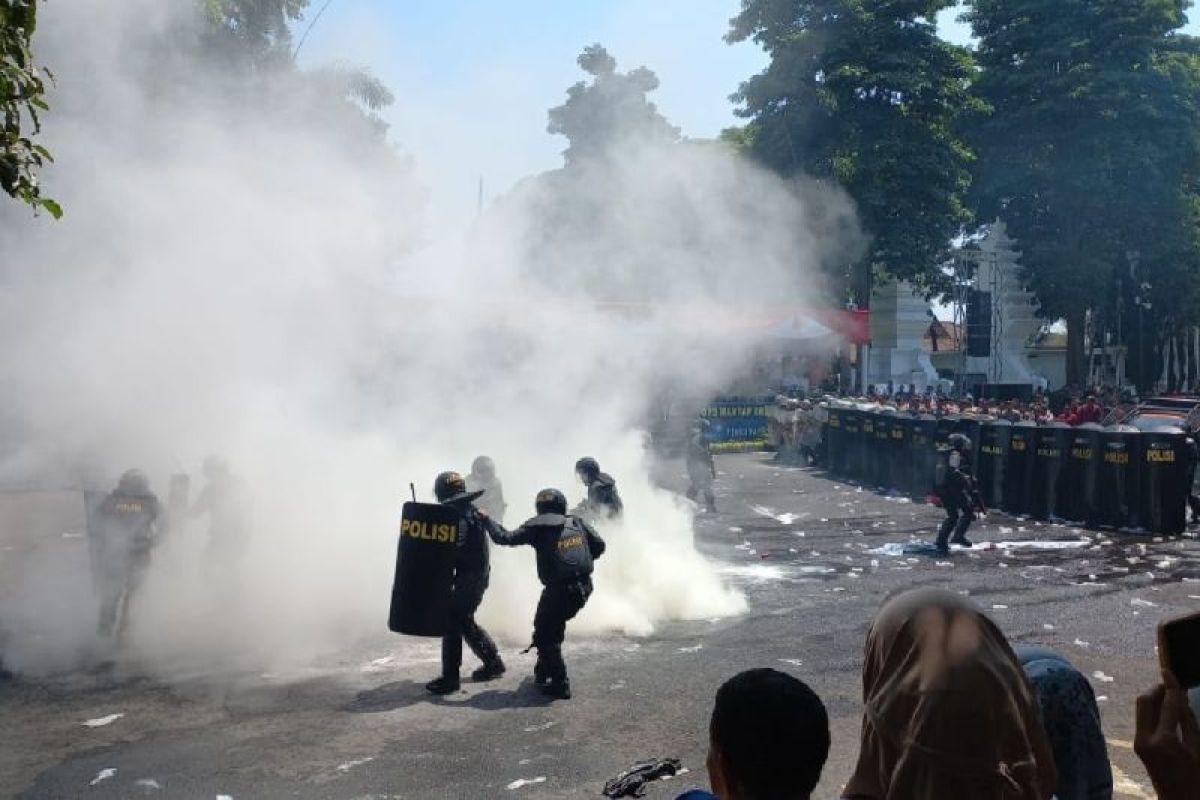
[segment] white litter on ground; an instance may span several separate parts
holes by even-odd
[[[374,757],[368,757],[363,759],[353,760],[343,763],[337,766],[337,771],[344,773],[348,772],[355,767],[363,765],[375,760]]]
[[[1151,607],[1157,607],[1156,603],[1139,598],[1134,598],[1130,600],[1132,606]]]
[[[140,779],[135,782],[135,786],[145,789],[157,790],[161,790],[162,786],[154,778],[146,778],[144,779]]]
[[[803,574],[831,574],[836,573],[836,569],[830,567],[812,566],[800,566],[796,570]]]
[[[780,663],[784,663],[794,667],[801,667],[803,663],[801,659],[779,659]]]
[[[719,568],[719,573],[726,576],[744,579],[757,584],[781,580],[787,576],[783,568],[758,563],[746,565],[726,565]]]
[[[545,776],[540,776],[530,779],[519,779],[510,783],[505,787],[509,790],[516,790],[526,786],[544,783],[548,780]]]
[[[1057,628],[1053,625],[1047,623],[1042,626],[1044,630],[1051,631],[1055,630]]]
[[[108,725],[125,716],[124,713],[116,713],[107,716],[90,719],[82,723],[82,726],[92,728],[103,727]]]
[[[739,534],[743,532],[743,528],[734,526],[728,528],[729,532],[734,533],[739,533]]]
[[[703,647],[702,643],[694,646],[688,647],[682,647],[678,648],[678,652],[683,653],[695,653],[700,651]]]
[[[1098,671],[1093,672],[1092,677],[1097,680],[1103,683],[1113,683],[1115,679],[1112,677],[1107,675],[1102,671],[1096,670]]]
[[[1077,638],[1073,641],[1075,645],[1085,649],[1090,647],[1090,643]]]
[[[761,516],[773,519],[783,525],[790,525],[799,519],[807,515],[787,512],[783,513],[776,513],[773,509],[763,506],[752,506],[750,509]]]
[[[554,726],[556,723],[552,721],[539,725],[524,727],[524,732],[529,733],[547,730]]]
[[[993,610],[1008,610],[1009,606],[1001,604],[993,604],[992,607]]]
[[[94,779],[90,782],[89,786],[95,786],[104,781],[112,778],[117,774],[117,770],[114,768],[106,768],[101,770]]]

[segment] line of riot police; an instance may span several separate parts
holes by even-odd
[[[831,474],[924,500],[938,484],[939,459],[948,457],[951,434],[962,434],[969,444],[965,447],[982,504],[1014,515],[1043,520],[1059,520],[1086,526],[1179,535],[1187,528],[1186,512],[1197,465],[1196,443],[1183,429],[1165,427],[1147,431],[1121,426],[1013,423],[990,418],[913,416],[866,406],[829,403],[822,444],[823,462]]]

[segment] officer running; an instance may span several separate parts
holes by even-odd
[[[490,534],[497,544],[509,546],[532,545],[536,551],[538,577],[544,586],[535,614],[532,646],[539,650],[534,671],[536,684],[543,693],[555,698],[569,699],[571,695],[569,681],[561,651],[567,621],[575,617],[584,606],[593,590],[591,578],[594,560],[605,552],[605,543],[593,528],[581,518],[567,515],[567,499],[558,489],[545,489],[538,493],[535,502],[537,515],[512,533],[493,527]]]
[[[947,517],[940,527],[936,547],[939,556],[949,554],[948,542],[971,548],[972,544],[964,535],[976,518],[975,509],[983,509],[973,476],[970,458],[971,440],[962,433],[950,434],[948,442],[950,449],[945,479],[941,488],[941,496]]]
[[[616,488],[615,480],[607,474],[602,472],[595,458],[585,457],[578,460],[575,466],[577,476],[587,488],[587,497],[571,511],[572,515],[584,518],[591,522],[618,517],[623,513],[623,505]]]
[[[714,459],[706,436],[704,422],[698,422],[693,429],[686,453],[686,467],[690,482],[686,495],[690,500],[695,500],[699,494],[704,495],[707,513],[716,513],[715,497],[713,489],[713,482],[716,476]]]
[[[469,492],[483,492],[475,503],[476,507],[502,526],[506,509],[502,484],[496,474],[495,464],[490,457],[482,455],[473,460],[471,471],[466,477],[466,485]]]
[[[140,586],[149,563],[151,548],[158,534],[160,507],[157,497],[150,491],[145,473],[135,469],[124,472],[115,488],[100,505],[94,518],[94,563],[97,589],[100,601],[98,636],[121,639],[127,627],[128,611],[132,597]]]
[[[456,509],[460,513],[454,568],[451,623],[442,640],[442,675],[426,685],[427,690],[440,696],[460,690],[460,671],[462,660],[462,641],[466,641],[471,650],[482,662],[482,666],[472,673],[472,679],[479,682],[493,680],[503,675],[506,669],[494,642],[474,618],[489,583],[490,574],[487,536],[494,537],[503,530],[493,521],[474,507],[473,502],[482,492],[468,492],[464,478],[458,472],[444,472],[437,476],[433,491],[439,503]]]

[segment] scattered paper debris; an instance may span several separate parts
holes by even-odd
[[[1139,598],[1132,598],[1131,601],[1131,605],[1145,607],[1157,607],[1156,603]]]
[[[694,646],[688,647],[682,647],[678,648],[678,652],[683,653],[693,653],[698,652],[703,648],[703,644],[701,643]]]
[[[540,776],[530,779],[519,779],[510,783],[505,787],[509,790],[516,790],[526,786],[544,783],[548,780],[545,776]]]
[[[374,760],[374,756],[361,759],[348,761],[341,764],[336,768],[338,772],[345,773],[358,766],[366,764]]]
[[[91,728],[104,727],[124,717],[125,713],[115,713],[107,716],[86,720],[88,721],[82,722],[82,726]]]
[[[160,784],[154,778],[143,778],[145,779],[140,779],[135,782],[135,786],[145,789],[156,790],[161,790],[162,788]]]
[[[524,732],[529,733],[547,730],[551,728],[556,724],[553,720],[540,725],[529,726],[524,728]]]
[[[1086,649],[1090,647],[1090,643],[1082,640],[1077,637],[1074,641],[1074,645]]]
[[[1098,670],[1092,673],[1092,677],[1097,680],[1103,683],[1113,683],[1115,679],[1112,677],[1107,675],[1102,671]]]
[[[1055,630],[1057,628],[1052,624],[1046,623],[1042,626],[1044,630],[1051,631]]]
[[[104,781],[112,778],[117,774],[117,770],[114,768],[106,768],[101,770],[89,784],[91,786],[95,786]]]
[[[1008,610],[1009,606],[1001,604],[993,604],[992,607],[993,610]]]
[[[803,663],[801,659],[779,659],[780,662],[787,664],[794,667],[801,667]]]

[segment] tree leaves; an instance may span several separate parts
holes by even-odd
[[[36,27],[36,0],[0,0],[0,191],[39,210],[44,210],[56,219],[62,216],[62,209],[57,203],[42,195],[37,173],[53,159],[47,149],[32,140],[42,129],[39,112],[49,110],[44,98],[47,80],[52,78],[49,72],[37,66],[31,51],[31,43]]]

